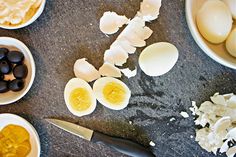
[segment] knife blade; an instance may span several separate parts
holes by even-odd
[[[91,141],[95,143],[99,143],[104,144],[116,150],[117,151],[130,156],[135,157],[155,157],[155,156],[152,152],[141,145],[132,141],[116,137],[109,136],[99,132],[80,126],[76,124],[61,120],[55,119],[46,119],[46,121],[47,121],[55,126],[60,128],[70,133],[86,140]]]

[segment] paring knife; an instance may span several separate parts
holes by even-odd
[[[77,125],[73,123],[68,122],[56,119],[46,119],[48,122],[70,133],[92,142],[105,144],[106,145],[124,154],[134,157],[155,157],[155,155],[150,151],[144,147],[139,144],[132,142],[132,141],[120,138],[114,137],[97,132],[81,126]]]

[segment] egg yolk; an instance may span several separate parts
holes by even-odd
[[[89,93],[86,89],[80,88],[76,88],[78,89],[74,89],[71,93],[69,99],[71,105],[73,109],[77,110],[78,111],[83,111],[89,108],[91,104],[91,98]]]
[[[103,89],[103,95],[106,100],[110,103],[116,105],[117,105],[124,101],[125,97],[125,91],[124,87],[117,83],[113,82],[110,82],[106,84]]]
[[[26,157],[29,153],[31,151],[30,136],[26,129],[20,126],[14,125],[9,125],[5,127],[4,127],[2,131],[0,133],[0,156],[3,157]]]

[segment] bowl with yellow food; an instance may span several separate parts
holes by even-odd
[[[36,131],[32,125],[27,121],[19,116],[13,114],[3,113],[5,114],[0,114],[0,122],[1,120],[0,127],[0,156],[3,157],[10,157],[8,156],[15,157],[39,157],[40,155],[40,144],[39,137]]]
[[[42,13],[44,9],[46,2],[46,0],[31,0],[17,1],[17,2],[13,0],[1,0],[0,3],[0,28],[7,29],[17,29],[25,27],[33,23]]]

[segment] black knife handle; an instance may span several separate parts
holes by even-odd
[[[155,157],[155,155],[150,151],[144,147],[139,144],[133,142],[129,140],[121,139],[122,138],[113,137],[97,132],[94,131],[91,141],[97,143],[101,143],[106,145],[124,154],[134,157]]]

